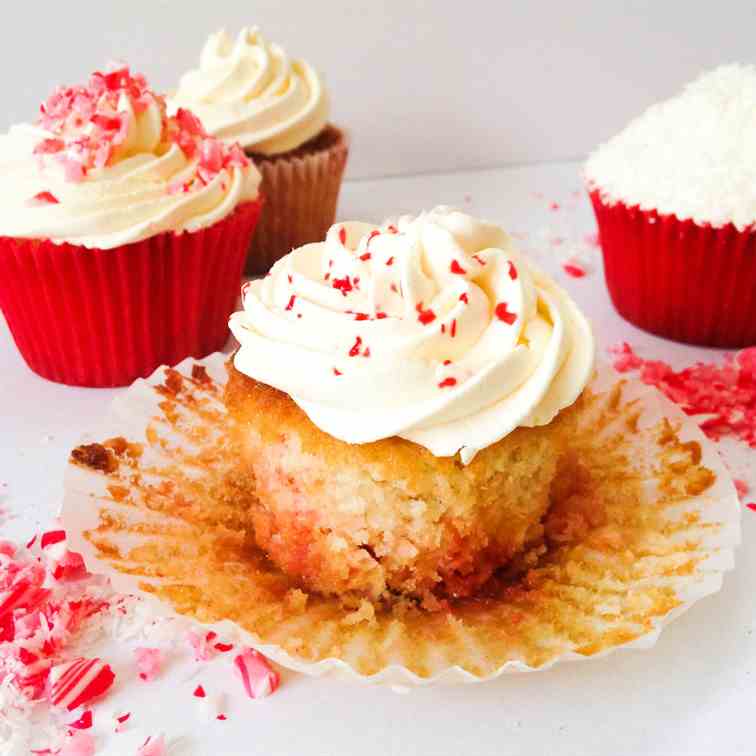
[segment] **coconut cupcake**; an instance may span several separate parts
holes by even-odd
[[[590,327],[569,297],[524,258],[501,228],[441,206],[432,212],[381,227],[360,223],[336,224],[324,241],[299,248],[274,265],[270,275],[244,287],[243,310],[232,317],[230,327],[241,345],[232,362],[226,400],[242,452],[240,472],[256,493],[251,502],[254,537],[272,560],[311,589],[330,594],[385,599],[398,594],[419,598],[432,608],[440,598],[472,595],[498,568],[511,562],[527,543],[540,536],[541,520],[549,505],[549,490],[564,452],[569,412],[556,422],[557,414],[574,404],[591,375],[594,349]]]
[[[142,75],[132,75],[127,67],[105,73],[94,73],[86,85],[59,88],[43,103],[37,124],[16,126],[0,139],[0,303],[16,343],[31,369],[50,380],[81,386],[118,386],[149,374],[162,363],[173,364],[188,356],[203,356],[222,347],[227,337],[227,317],[234,308],[246,250],[261,208],[258,198],[259,173],[238,145],[227,145],[207,135],[198,119],[185,109],[168,118],[163,98],[151,91]]]
[[[247,273],[266,272],[276,260],[297,246],[322,239],[334,219],[342,177],[348,153],[346,133],[329,122],[329,98],[321,76],[305,61],[291,59],[280,46],[268,43],[256,28],[243,28],[234,41],[223,31],[211,35],[202,51],[199,67],[183,75],[169,106],[189,108],[199,116],[209,133],[227,141],[240,143],[262,171],[266,210],[253,240],[247,264]]]
[[[679,96],[653,106],[590,156],[584,171],[598,223],[608,288],[618,312],[639,327],[680,341],[723,347],[744,347],[756,343],[756,144],[756,67],[729,64],[706,74],[685,88]]]

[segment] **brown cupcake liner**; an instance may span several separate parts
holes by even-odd
[[[582,484],[554,502],[545,522],[546,540],[523,557],[520,574],[501,577],[474,599],[458,600],[445,611],[427,612],[402,602],[390,608],[369,604],[347,607],[336,599],[306,593],[266,559],[245,530],[243,499],[226,481],[236,454],[228,437],[223,392],[225,355],[214,355],[198,363],[188,360],[173,369],[161,369],[120,396],[95,436],[100,442],[76,447],[68,469],[62,517],[73,547],[82,552],[90,569],[109,575],[116,589],[151,598],[158,612],[188,616],[232,639],[252,645],[283,665],[310,675],[334,675],[362,681],[402,685],[477,682],[512,672],[542,670],[559,662],[601,656],[620,648],[650,648],[663,627],[700,599],[720,589],[724,573],[733,567],[733,550],[739,539],[740,508],[733,484],[716,450],[693,422],[656,390],[637,381],[624,381],[603,367],[583,396],[572,445]]]
[[[245,269],[248,275],[265,274],[275,262],[295,248],[308,243],[322,240],[335,219],[340,189],[349,151],[349,140],[346,132],[328,126],[334,136],[325,146],[311,150],[298,150],[291,154],[261,159],[252,155],[262,175],[261,192],[265,196],[266,204],[250,246]]]

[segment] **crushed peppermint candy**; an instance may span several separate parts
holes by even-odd
[[[95,742],[93,737],[87,733],[78,730],[74,731],[70,731],[59,750],[54,751],[55,756],[93,756],[95,753]]]
[[[221,172],[234,167],[245,167],[251,163],[238,144],[228,145],[207,134],[198,118],[188,110],[180,109],[172,116],[167,116],[165,98],[150,89],[144,75],[131,73],[127,65],[108,72],[96,72],[91,75],[87,84],[56,88],[41,106],[38,125],[50,134],[36,145],[33,151],[41,160],[53,159],[63,168],[65,179],[71,182],[83,182],[91,172],[111,166],[132,154],[128,152],[130,129],[134,128],[134,118],[154,107],[163,125],[158,150],[164,150],[172,143],[177,145],[188,159],[197,159],[194,173],[178,185],[171,184],[167,191],[171,193],[192,191],[208,184]],[[49,192],[42,192],[34,198],[47,203],[58,202]]]
[[[157,737],[148,737],[144,743],[137,749],[136,756],[163,756],[167,753],[164,736],[162,734]]]
[[[741,479],[734,479],[733,482],[735,486],[737,494],[742,501],[747,494],[748,494],[749,490],[749,486],[747,482]]]
[[[677,373],[668,363],[657,360],[646,360],[638,356],[627,342],[609,349],[614,356],[613,365],[618,372],[639,371],[641,381],[656,387],[691,416],[703,416],[700,425],[705,434],[714,440],[718,440],[725,436],[733,436],[748,444],[752,448],[756,448],[756,346],[725,356],[723,363],[719,364],[699,362]]]
[[[77,658],[63,664],[53,667],[50,673],[51,684],[50,701],[53,706],[71,711],[105,694],[113,684],[115,680],[115,675],[109,665],[101,659],[95,658],[91,659]]]
[[[565,262],[561,265],[565,273],[574,278],[582,278],[587,275],[587,271],[578,261],[571,262]]]
[[[268,659],[261,653],[251,648],[245,648],[243,652],[235,657],[233,661],[235,669],[240,678],[248,696],[254,699],[268,696],[276,691],[280,683],[280,675],[272,666]]]
[[[145,682],[149,682],[157,678],[161,670],[163,663],[163,655],[162,650],[155,648],[138,647],[134,649],[134,654],[139,678]]]
[[[89,710],[84,711],[80,717],[75,721],[70,723],[66,726],[76,729],[90,729],[93,724],[93,716],[92,711],[88,709]]]

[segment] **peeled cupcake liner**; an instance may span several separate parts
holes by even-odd
[[[482,682],[507,674],[545,670],[561,662],[603,657],[618,649],[650,649],[665,626],[703,598],[720,590],[724,573],[734,567],[734,549],[740,539],[740,505],[731,479],[716,451],[694,422],[652,387],[620,378],[602,366],[585,393],[572,448],[598,481],[590,507],[604,515],[568,542],[550,544],[515,583],[488,597],[454,604],[450,610],[430,613],[412,609],[376,611],[367,603],[350,610],[334,599],[304,594],[270,564],[249,540],[239,533],[235,494],[222,481],[232,461],[222,397],[226,356],[217,354],[200,361],[185,360],[174,370],[160,369],[116,398],[101,427],[89,438],[99,441],[115,437],[121,440],[76,447],[67,471],[62,516],[72,547],[82,553],[90,570],[108,575],[117,590],[143,596],[159,615],[188,615],[231,641],[253,646],[283,666],[312,676],[332,676],[360,682],[407,686]]]
[[[265,274],[275,262],[293,249],[308,243],[322,240],[335,219],[340,189],[349,151],[349,140],[346,132],[338,129],[338,138],[329,147],[299,156],[281,156],[255,162],[262,175],[261,189],[266,198],[266,208],[251,243],[245,270],[248,275]]]
[[[144,240],[110,249],[92,249],[77,245],[41,240],[0,237],[0,304],[20,353],[33,371],[50,380],[75,386],[108,387],[128,385],[140,377],[149,376],[160,364],[173,364],[189,356],[201,357],[223,348],[228,336],[227,322],[237,300],[246,250],[260,214],[262,199],[239,205],[233,213],[210,227],[189,233],[165,232]]]
[[[607,285],[616,310],[630,322],[650,332],[682,342],[726,348],[739,348],[756,344],[756,227],[739,231],[731,224],[716,228],[618,202],[610,202],[597,188],[588,187],[597,220]]]

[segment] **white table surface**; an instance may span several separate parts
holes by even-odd
[[[403,696],[389,690],[286,674],[280,691],[263,702],[235,702],[228,722],[202,722],[187,693],[197,683],[179,670],[148,686],[125,682],[108,703],[134,711],[138,724],[132,733],[98,739],[99,753],[131,754],[138,735],[165,732],[169,740],[179,737],[171,753],[194,754],[337,755],[435,754],[602,756],[700,754],[753,756],[756,746],[751,724],[756,696],[756,593],[749,584],[756,574],[756,551],[748,547],[756,536],[756,513],[744,510],[743,544],[737,552],[737,565],[719,594],[701,602],[667,629],[653,650],[619,652],[605,659],[565,665],[543,673],[507,677],[488,684],[412,691]],[[560,255],[575,242],[596,230],[588,202],[582,191],[577,163],[461,173],[351,182],[343,190],[339,218],[372,221],[445,203],[499,222],[510,230],[527,234],[520,244],[539,249],[539,260],[570,292],[593,320],[600,352],[622,339],[631,342],[644,357],[665,359],[677,367],[722,356],[719,351],[680,345],[650,336],[621,320],[609,302],[596,250],[590,259],[591,274],[580,280],[568,278],[559,267]],[[50,521],[59,504],[67,455],[83,431],[94,425],[118,390],[77,389],[49,383],[30,372],[17,353],[4,321],[0,317],[0,505],[13,514],[2,527],[2,536],[22,541]],[[736,474],[756,485],[756,454],[735,441],[722,447]],[[224,670],[208,668],[202,683],[223,678]]]

